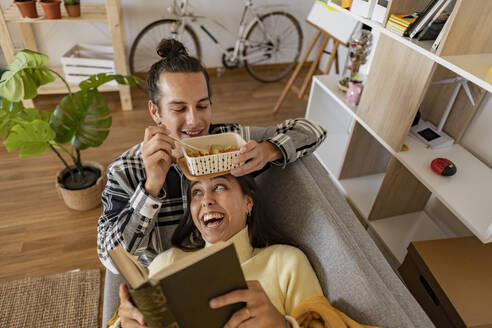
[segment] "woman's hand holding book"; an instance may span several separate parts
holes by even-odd
[[[259,281],[247,281],[248,289],[244,289],[236,290],[221,296],[215,298],[210,301],[210,307],[213,309],[236,303],[244,302],[247,305],[234,313],[225,326],[225,328],[247,327],[264,328],[271,327],[286,328],[286,322],[283,316],[275,307],[271,302]]]

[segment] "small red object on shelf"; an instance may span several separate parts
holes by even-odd
[[[454,163],[449,160],[445,158],[435,158],[431,163],[431,169],[438,174],[444,176],[451,176],[455,174],[457,170],[457,169]]]

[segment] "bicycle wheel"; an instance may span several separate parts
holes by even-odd
[[[280,11],[264,14],[260,19],[261,23],[257,21],[251,27],[247,33],[245,46],[243,51],[245,67],[249,74],[254,78],[263,82],[272,82],[280,80],[288,74],[296,64],[302,48],[303,36],[302,31],[298,22],[291,14]]]
[[[177,20],[169,19],[162,19],[151,23],[144,28],[137,36],[132,45],[129,56],[129,63],[130,73],[139,77],[144,80],[137,86],[144,91],[146,91],[146,82],[147,74],[153,64],[162,58],[157,54],[156,49],[160,41],[165,38],[172,38],[171,27]],[[182,36],[175,38],[183,43],[190,55],[195,57],[201,60],[201,47],[197,35],[190,26],[186,25]]]

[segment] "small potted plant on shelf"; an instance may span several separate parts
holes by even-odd
[[[0,136],[5,139],[3,143],[9,152],[18,150],[19,157],[42,155],[50,148],[65,166],[56,177],[56,188],[68,207],[78,210],[85,210],[96,207],[100,202],[100,196],[105,184],[104,168],[99,164],[91,162],[82,162],[80,152],[90,147],[99,147],[107,137],[112,123],[109,109],[97,88],[105,83],[115,80],[120,84],[135,85],[139,82],[137,77],[101,73],[91,76],[79,84],[80,91],[72,92],[69,85],[59,73],[45,66],[49,60],[48,56],[28,50],[20,50],[0,79]],[[38,87],[55,81],[55,76],[61,79],[69,93],[61,100],[53,111],[40,110],[35,108],[25,108],[21,100],[36,98]],[[67,164],[66,157],[71,160],[72,165]]]
[[[45,14],[45,18],[48,19],[60,19],[61,17],[61,11],[60,7],[61,1],[59,0],[41,0],[40,3],[42,7]]]
[[[32,0],[15,0],[14,2],[17,6],[23,18],[37,18],[38,16],[36,6],[36,1]]]
[[[64,0],[65,9],[70,17],[79,17],[80,15],[80,0]]]

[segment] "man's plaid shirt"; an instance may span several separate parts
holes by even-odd
[[[117,273],[108,255],[108,251],[120,245],[136,257],[144,266],[148,266],[155,256],[171,247],[171,237],[187,207],[187,183],[186,178],[176,164],[172,164],[158,198],[151,197],[144,189],[146,174],[141,154],[141,144],[137,144],[125,152],[110,165],[107,172],[108,182],[102,194],[103,212],[98,223],[98,255],[102,263],[113,272]],[[278,125],[265,128],[255,127],[247,127],[236,124],[225,124],[211,125],[209,134],[215,134],[227,132],[235,132],[240,134],[245,140],[268,141],[277,146],[283,154],[283,159],[272,163],[284,167],[288,164],[307,154],[312,153],[322,142],[326,136],[326,131],[316,123],[306,119],[290,119]]]

